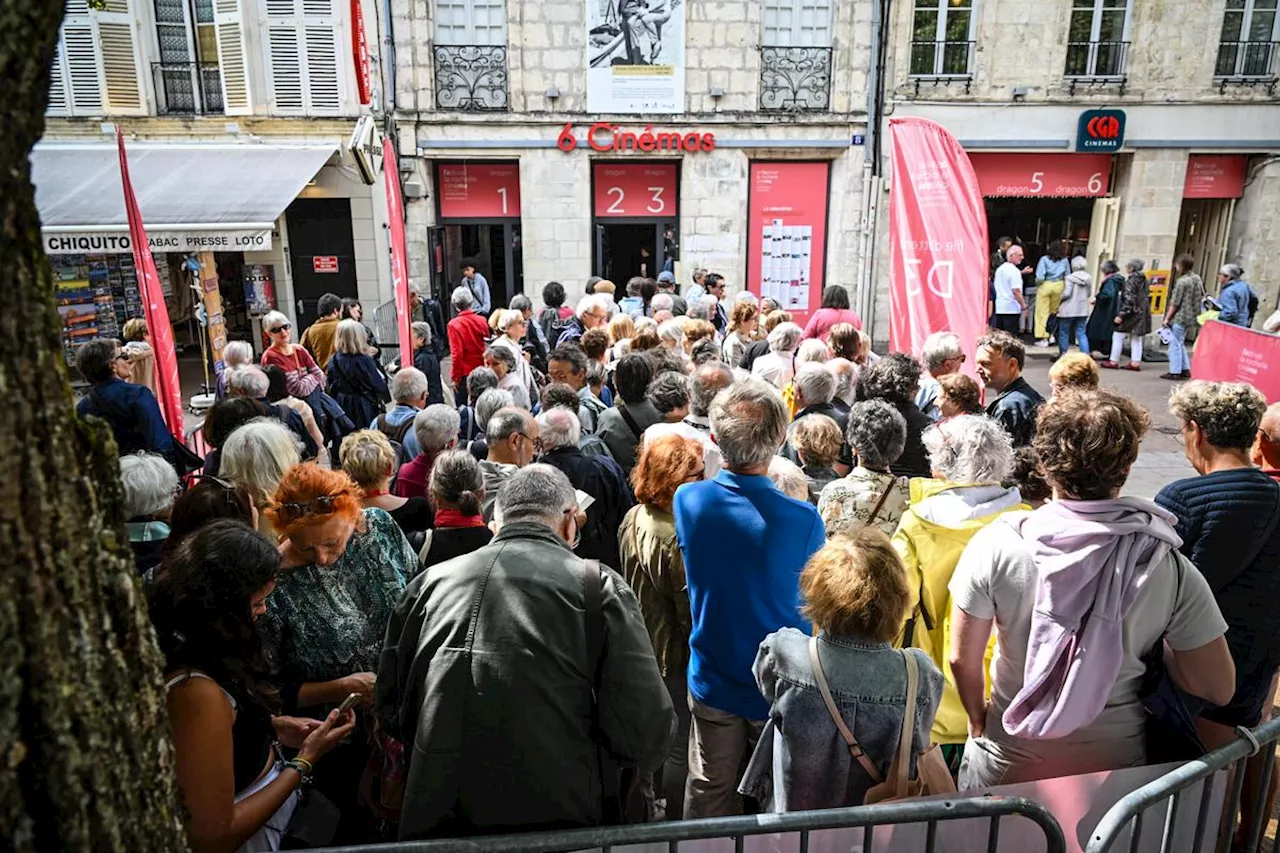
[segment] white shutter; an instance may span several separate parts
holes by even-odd
[[[340,59],[338,40],[338,30],[334,25],[324,26],[313,26],[309,17],[308,24],[304,29],[308,106],[308,114],[340,114],[342,105],[341,90],[341,76],[344,69]]]
[[[247,47],[247,34],[243,0],[213,0],[214,24],[224,109],[225,115],[250,115],[253,111]]]
[[[146,114],[143,93],[142,64],[135,35],[135,19],[131,13],[129,0],[107,0],[105,9],[92,13],[96,24],[101,58],[103,86],[105,93],[107,114]]]
[[[334,11],[334,0],[265,0],[267,15],[267,64],[272,111],[279,114],[341,115],[344,98],[346,65],[341,61],[344,27]]]
[[[505,46],[507,42],[507,16],[505,0],[437,0],[435,30],[435,42],[442,45],[496,45]]]
[[[67,0],[66,15],[61,28],[53,72],[53,84],[51,91],[50,110],[69,115],[81,115],[100,116],[104,114],[104,95],[95,23],[91,16],[86,0]]]
[[[831,47],[833,8],[831,0],[765,0],[763,12],[763,42],[764,46],[789,47],[795,46],[814,47]]]
[[[51,115],[67,115],[71,111],[66,88],[66,76],[64,64],[64,51],[61,36],[56,46],[55,56],[51,69],[51,81],[48,106],[46,112]]]

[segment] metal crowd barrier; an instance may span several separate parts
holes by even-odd
[[[1246,761],[1264,748],[1259,797],[1248,832],[1245,853],[1258,852],[1263,830],[1270,817],[1266,812],[1267,791],[1275,758],[1275,743],[1280,737],[1280,721],[1278,717],[1251,731],[1238,727],[1239,737],[1231,743],[1185,764],[1141,787],[1122,798],[1104,815],[1085,849],[1085,853],[1106,853],[1122,848],[1117,844],[1127,834],[1129,851],[1153,849],[1149,843],[1144,845],[1144,837],[1154,837],[1147,816],[1148,810],[1167,802],[1162,815],[1156,814],[1160,829],[1160,853],[1201,853],[1205,851],[1224,853],[1231,845],[1235,822],[1239,816]],[[1199,792],[1194,828],[1191,846],[1174,846],[1179,814],[1190,792],[1198,786]],[[1214,794],[1213,776],[1228,767],[1230,771],[1225,809],[1210,810]],[[1218,828],[1224,815],[1230,815],[1228,829],[1219,836]]]
[[[872,853],[876,828],[892,825],[925,825],[925,847],[912,847],[912,853],[936,853],[941,825],[959,820],[988,819],[985,853],[997,853],[1002,819],[1016,815],[1031,820],[1043,833],[1046,853],[1065,853],[1064,831],[1044,806],[1027,798],[986,796],[963,799],[905,801],[839,809],[594,828],[550,832],[406,842],[354,847],[328,848],[325,853],[519,853],[564,853],[568,851],[641,852],[632,845],[651,845],[643,850],[677,853],[698,840],[731,840],[735,853],[744,853],[749,837],[791,834],[797,838],[775,843],[770,849],[810,853],[812,834],[824,831],[862,828],[861,844],[841,844],[841,849]],[[821,839],[812,839],[813,846],[826,848]],[[715,849],[728,851],[727,844]],[[1037,853],[1034,847],[1025,853]]]
[[[374,333],[379,343],[379,360],[384,368],[390,365],[399,354],[399,349],[398,345],[399,335],[395,302],[391,300],[377,306],[373,313],[373,327]]]

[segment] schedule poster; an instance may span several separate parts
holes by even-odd
[[[792,314],[795,322],[804,325],[810,313],[819,307],[823,288],[828,208],[829,162],[751,162],[750,167],[748,241],[748,289],[758,295],[774,299]]]
[[[586,0],[587,110],[593,113],[639,113],[668,114],[685,112],[685,0]]]

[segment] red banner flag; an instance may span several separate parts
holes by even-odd
[[[1192,378],[1211,381],[1248,383],[1258,389],[1271,404],[1280,400],[1280,337],[1220,321],[1212,321],[1203,325],[1196,343],[1191,369]]]
[[[410,327],[411,319],[407,262],[407,249],[403,207],[397,157],[393,140],[385,135],[382,140],[383,154],[383,168],[387,201],[393,289],[396,308],[401,366],[413,366],[413,357]]]
[[[179,443],[184,441],[182,395],[172,329],[163,292],[130,178],[123,136],[117,127],[117,138],[120,168],[129,231],[141,300],[155,358],[159,408],[170,431]]]
[[[370,105],[372,88],[370,65],[370,56],[367,43],[366,30],[360,0],[350,0],[350,12],[352,20],[352,50],[359,102],[362,106]],[[395,93],[389,93],[385,99],[390,101]]]
[[[918,117],[891,118],[888,126],[892,145],[892,174],[890,204],[890,350],[918,355],[928,334],[948,330],[959,336],[967,356],[965,371],[973,375],[975,342],[985,331],[988,294],[988,241],[985,208],[976,175],[963,148],[940,124]]]

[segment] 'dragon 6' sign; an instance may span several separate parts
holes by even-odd
[[[1081,113],[1078,125],[1076,151],[1093,153],[1118,151],[1123,146],[1126,117],[1122,110],[1088,110]]]

